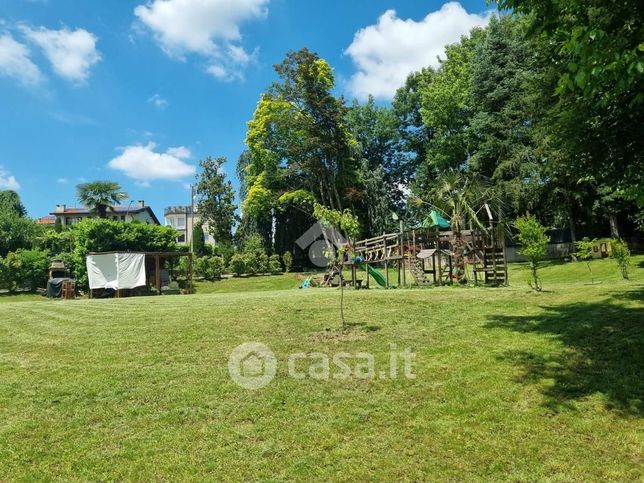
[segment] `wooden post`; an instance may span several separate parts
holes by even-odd
[[[161,284],[160,263],[160,258],[158,254],[155,254],[155,282],[158,296],[159,295],[161,294]]]
[[[368,290],[370,288],[369,283],[369,277],[368,264],[365,260],[366,281],[366,286]]]

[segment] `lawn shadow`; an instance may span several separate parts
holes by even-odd
[[[627,306],[614,297],[594,302],[542,307],[546,310],[539,315],[525,316],[496,315],[486,324],[487,328],[503,328],[525,333],[535,333],[546,334],[563,342],[563,350],[548,354],[538,351],[511,351],[501,357],[520,365],[524,371],[519,380],[524,382],[553,381],[544,391],[547,406],[555,410],[561,407],[569,407],[573,401],[601,392],[606,398],[608,408],[624,415],[634,415],[641,416],[644,412],[644,307]],[[642,293],[635,291],[634,299]]]

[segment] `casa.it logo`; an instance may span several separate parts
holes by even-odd
[[[327,267],[329,263],[329,251],[333,251],[347,242],[347,241],[337,229],[330,227],[323,227],[320,223],[316,223],[296,240],[296,244],[304,251],[308,250],[308,256],[310,261],[317,267]]]
[[[240,386],[247,389],[260,389],[270,383],[276,374],[277,362],[275,355],[267,346],[261,343],[253,342],[247,342],[236,347],[230,354],[228,364],[229,373],[234,382]]]

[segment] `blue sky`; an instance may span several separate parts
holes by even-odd
[[[485,25],[491,11],[484,1],[461,2],[407,1],[316,2],[301,0],[158,0],[112,1],[88,0],[0,0],[0,189],[17,189],[31,216],[44,216],[58,204],[76,205],[75,186],[78,182],[102,179],[118,180],[133,200],[144,199],[161,219],[165,206],[189,203],[189,188],[198,160],[210,155],[228,157],[226,169],[235,187],[234,164],[244,147],[245,129],[261,93],[276,78],[272,66],[281,61],[287,51],[306,47],[321,54],[335,69],[338,95],[363,98],[370,92],[386,104],[407,73],[434,62],[445,43],[453,42],[475,25]]]

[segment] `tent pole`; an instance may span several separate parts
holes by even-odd
[[[155,255],[155,281],[156,285],[157,293],[159,296],[161,293],[161,283],[160,264],[160,260],[159,255]]]

